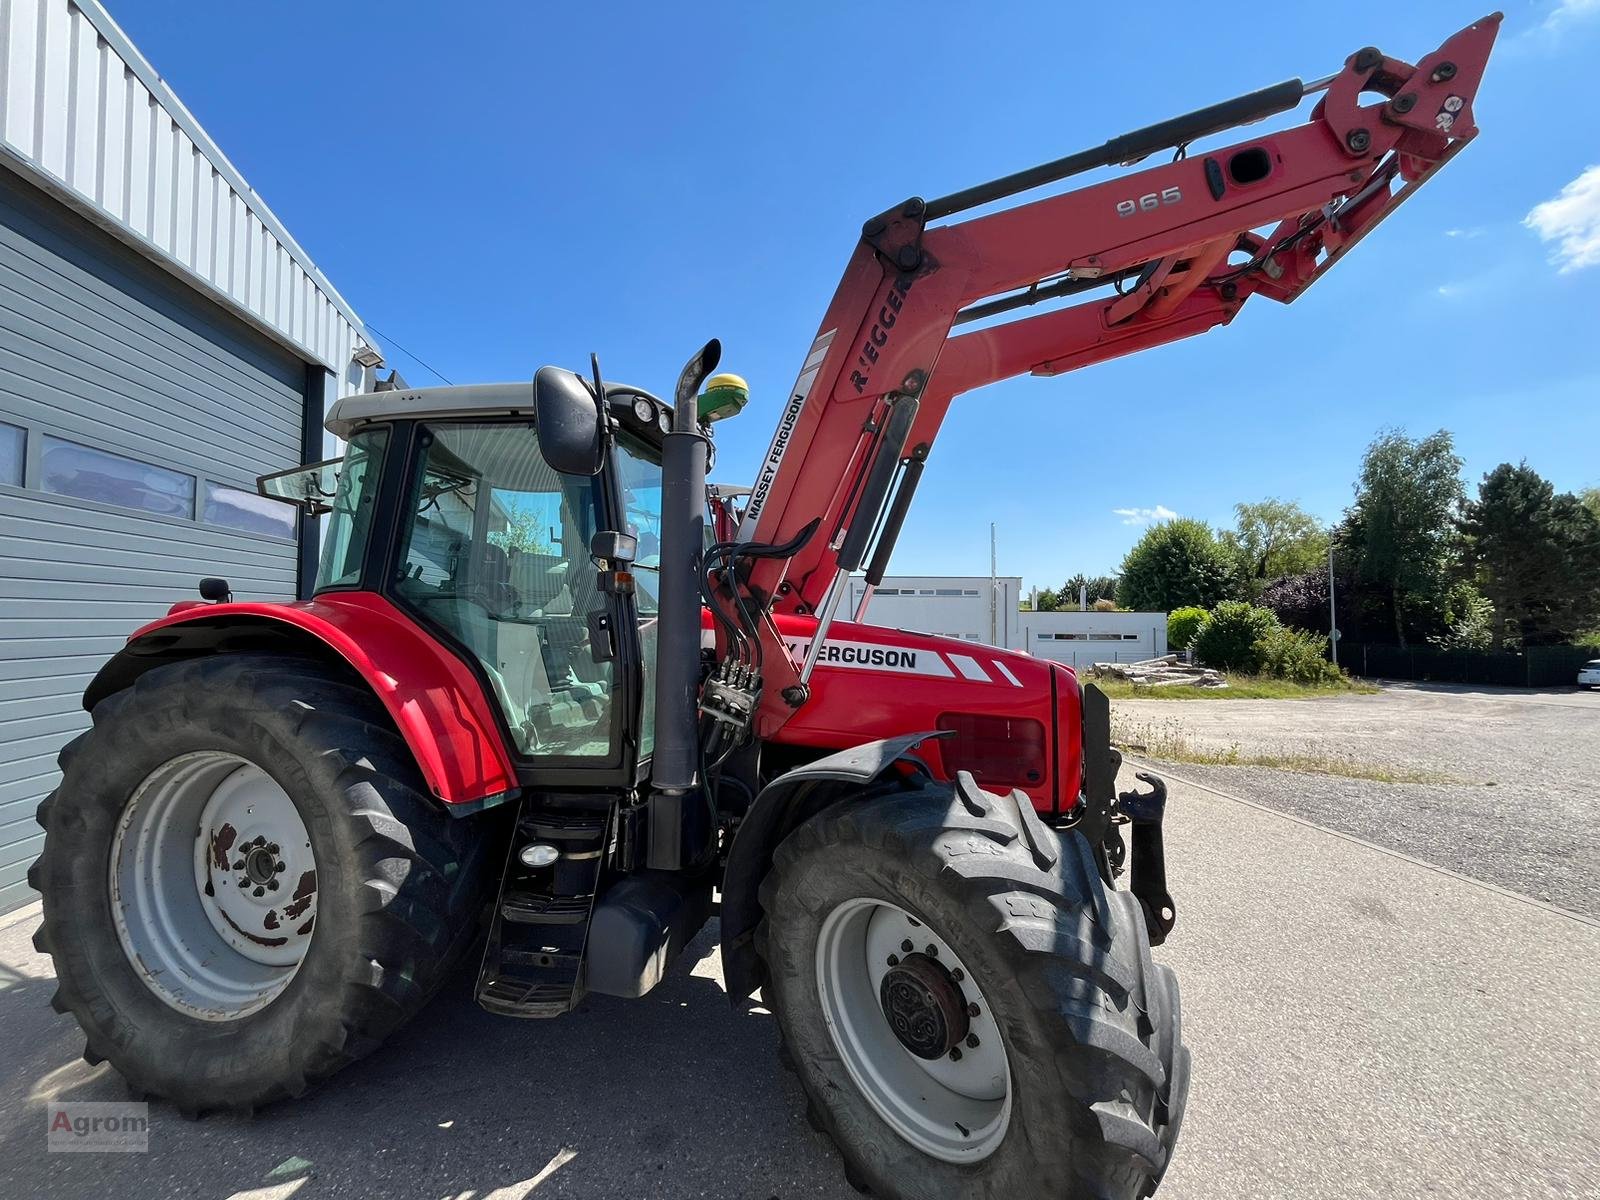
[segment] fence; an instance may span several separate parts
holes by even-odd
[[[1600,656],[1600,647],[1560,646],[1530,647],[1520,652],[1455,650],[1340,641],[1338,649],[1340,665],[1353,674],[1367,677],[1509,686],[1542,687],[1573,684],[1583,663]]]

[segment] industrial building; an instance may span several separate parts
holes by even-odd
[[[287,506],[256,496],[256,476],[324,457],[323,412],[334,397],[370,387],[380,357],[360,320],[145,58],[95,0],[12,0],[0,6],[0,479],[0,912],[28,899],[24,873],[40,847],[34,809],[56,782],[56,753],[88,722],[79,702],[85,683],[132,629],[194,594],[200,576],[223,576],[250,598],[291,598],[309,588],[315,569],[315,532]]]
[[[888,576],[872,593],[864,617],[872,624],[936,634],[1017,650],[1074,667],[1100,662],[1133,662],[1167,654],[1167,614],[1158,612],[1028,611],[1019,610],[1022,582],[1018,576]],[[860,578],[851,580],[845,608],[858,615],[868,585]]]

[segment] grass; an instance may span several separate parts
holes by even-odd
[[[1113,714],[1112,743],[1125,752],[1170,763],[1210,766],[1255,766],[1302,773],[1390,783],[1450,783],[1459,781],[1440,773],[1365,762],[1348,756],[1330,754],[1312,749],[1292,751],[1269,750],[1246,751],[1236,742],[1223,747],[1195,741],[1171,721],[1148,724],[1120,720]]]
[[[1259,676],[1229,676],[1229,686],[1225,688],[1205,688],[1183,685],[1152,687],[1109,678],[1096,678],[1087,670],[1082,677],[1084,683],[1094,683],[1111,699],[1208,700],[1299,699],[1338,695],[1375,694],[1381,689],[1364,681],[1349,679],[1337,683],[1309,685],[1281,679]]]

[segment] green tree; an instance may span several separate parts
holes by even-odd
[[[1045,612],[1057,611],[1060,606],[1059,594],[1051,589],[1045,588],[1036,590],[1033,600],[1034,611]]]
[[[1466,539],[1466,560],[1479,588],[1497,612],[1491,629],[1498,648],[1508,630],[1524,645],[1555,644],[1570,640],[1600,616],[1600,521],[1575,495],[1555,492],[1553,486],[1524,463],[1516,467],[1506,462],[1484,476],[1477,499],[1466,504],[1460,527]]]
[[[1235,506],[1236,528],[1220,534],[1221,543],[1238,557],[1241,575],[1253,595],[1258,595],[1268,581],[1309,571],[1326,562],[1329,535],[1320,522],[1295,502],[1269,498],[1256,503],[1240,503]]]
[[[1591,487],[1583,490],[1578,497],[1581,504],[1600,521],[1600,487]]]
[[[1385,592],[1398,644],[1406,646],[1406,609],[1420,605],[1439,606],[1448,583],[1456,541],[1455,522],[1465,495],[1460,476],[1462,461],[1455,453],[1450,432],[1443,430],[1415,441],[1396,428],[1381,431],[1364,455],[1349,524],[1351,546],[1356,552],[1359,577]]]
[[[1144,611],[1167,611],[1188,605],[1210,608],[1233,594],[1236,582],[1233,560],[1206,524],[1195,519],[1181,518],[1150,526],[1124,558],[1114,598],[1125,609]]]
[[[1113,576],[1087,576],[1079,572],[1068,579],[1058,594],[1060,607],[1067,609],[1077,609],[1086,592],[1087,603],[1091,605],[1099,599],[1115,599],[1117,579]]]
[[[489,532],[486,540],[504,550],[525,553],[550,554],[552,549],[541,514],[529,508],[518,507],[511,510],[506,516],[504,529]]]

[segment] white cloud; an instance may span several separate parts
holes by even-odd
[[[1557,196],[1534,207],[1524,219],[1524,224],[1531,229],[1545,242],[1554,244],[1551,260],[1564,273],[1600,264],[1600,164],[1589,166],[1574,180],[1566,185]],[[1599,9],[1600,0],[1582,0]]]
[[[1445,236],[1454,239],[1460,239],[1469,240],[1481,237],[1486,231],[1481,227],[1473,227],[1469,228],[1452,228],[1444,231]]]
[[[1123,518],[1122,523],[1126,525],[1148,525],[1154,523],[1176,519],[1180,514],[1159,504],[1152,508],[1138,507],[1112,509],[1113,514]]]
[[[1559,31],[1584,18],[1600,15],[1600,0],[1560,0],[1546,16],[1542,26],[1544,30]]]

